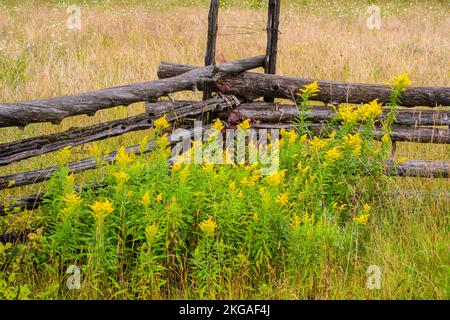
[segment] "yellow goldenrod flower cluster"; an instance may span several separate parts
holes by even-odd
[[[240,180],[240,184],[243,186],[254,187],[260,178],[260,171],[258,170],[254,170],[251,175],[250,177],[245,177]]]
[[[362,141],[360,133],[355,133],[357,134],[348,134],[348,135],[344,137],[343,142],[344,147],[346,147],[352,150],[352,153],[356,156],[357,156],[361,155],[362,145]]]
[[[390,143],[391,141],[389,134],[386,133],[386,135],[385,133],[381,139],[381,141],[385,144]]]
[[[60,210],[61,216],[66,217],[70,215],[75,212],[75,211],[82,202],[81,197],[78,195],[74,193],[70,193],[63,196],[63,200],[65,204],[64,208]]]
[[[179,174],[180,180],[180,181],[184,182],[187,181],[189,175],[190,169],[189,165],[185,165],[183,169],[184,170],[181,170]]]
[[[124,146],[121,146],[118,151],[116,158],[116,161],[119,165],[124,166],[125,166],[133,161],[132,157],[128,153],[125,148]]]
[[[339,149],[339,147],[335,147],[329,150],[325,153],[325,159],[330,162],[333,162],[342,158],[342,153]]]
[[[371,208],[367,203],[363,206],[362,210],[362,214],[361,214],[358,216],[353,218],[353,222],[354,221],[359,224],[364,225],[367,223],[370,216],[369,211],[370,213]]]
[[[72,154],[71,149],[73,147],[69,146],[67,146],[62,149],[58,151],[58,159],[60,163],[64,163],[68,161],[70,158]]]
[[[256,170],[259,164],[259,162],[257,161],[251,164],[246,165],[244,168],[247,172],[248,171]]]
[[[285,130],[283,127],[280,132],[283,139],[284,139],[288,140],[290,144],[294,143],[296,141],[297,137],[297,132],[296,134],[295,130]]]
[[[114,211],[114,209],[111,202],[107,200],[103,201],[97,201],[93,204],[90,207],[97,221],[103,221],[106,217],[107,216]]]
[[[329,140],[333,140],[336,136],[337,134],[336,130],[334,130],[329,134],[327,139]]]
[[[312,83],[304,86],[304,89],[299,89],[299,92],[303,95],[307,96],[308,98],[317,95],[318,92],[320,92],[318,84],[318,81],[315,81]]]
[[[149,224],[145,229],[145,233],[147,240],[147,241],[149,244],[153,243],[154,239],[155,239],[159,232],[158,226],[155,224]]]
[[[327,143],[326,141],[321,139],[316,136],[315,135],[313,139],[309,141],[309,149],[312,150],[317,150],[321,149],[327,145]]]
[[[403,90],[408,86],[411,84],[409,77],[409,73],[404,73],[404,74],[394,77],[392,81],[386,83],[389,87],[394,88],[394,87]]]
[[[169,124],[166,118],[166,115],[164,115],[164,116],[154,121],[154,125],[156,129],[165,129],[169,127]]]
[[[147,135],[146,135],[140,140],[139,145],[139,151],[142,153],[144,153],[147,149],[148,144],[149,140],[149,136]]]
[[[166,133],[165,132],[162,136],[157,139],[156,144],[159,149],[164,149],[170,145],[170,142],[168,140],[168,134]]]
[[[150,195],[148,191],[143,195],[143,196],[141,200],[141,204],[142,203],[144,207],[148,207],[150,204]]]
[[[295,229],[301,225],[301,223],[308,224],[313,224],[314,222],[314,214],[308,214],[308,212],[305,212],[302,216],[298,215],[297,214],[292,217],[291,223],[291,227],[294,229]]]
[[[283,182],[285,176],[286,170],[287,169],[284,169],[272,174],[265,177],[265,180],[269,185],[273,186],[277,186]]]
[[[155,199],[158,203],[159,202],[163,200],[163,194],[161,193],[157,195]]]
[[[181,164],[186,163],[186,164],[191,163],[192,154],[194,150],[192,149],[193,150],[189,150],[175,157],[174,162],[174,164],[172,170],[173,172],[177,172],[181,167]]]
[[[303,219],[302,218],[302,217],[296,214],[295,214],[292,219],[291,223],[291,227],[295,229],[295,228],[299,227]]]
[[[363,212],[366,213],[370,212],[371,207],[367,203],[365,204],[364,204],[363,208]]]
[[[370,118],[374,118],[382,114],[382,107],[381,103],[378,102],[378,98],[372,101],[372,102],[365,104],[361,107],[357,109],[359,114],[360,119],[363,120]]]
[[[241,179],[240,184],[243,186],[254,186],[254,184],[251,180],[246,177],[245,177]]]
[[[339,107],[339,109],[337,113],[339,119],[343,120],[343,122],[348,123],[356,123],[358,119],[357,117],[357,113],[354,112],[355,108],[353,106],[349,105],[346,104]]]
[[[121,185],[122,184],[129,180],[129,175],[125,172],[122,170],[119,171],[113,174],[116,179],[117,184]]]
[[[299,162],[298,162],[297,166],[299,174],[301,174],[301,176],[303,176],[307,174],[307,173],[311,171],[311,167],[309,166],[303,167],[303,165],[301,161]]]
[[[250,122],[251,120],[249,119],[244,120],[242,123],[241,123],[237,125],[237,128],[241,130],[245,131],[251,128]]]
[[[217,119],[213,125],[210,127],[213,129],[220,131],[225,128],[224,127],[224,126],[221,120],[219,119]]]
[[[397,165],[401,164],[407,161],[409,159],[406,157],[401,157],[401,158],[397,160]]]
[[[78,195],[74,193],[70,193],[72,194],[68,194],[64,195],[63,199],[64,203],[68,206],[72,206],[73,207],[79,205],[81,202],[81,197]]]
[[[364,225],[367,223],[370,215],[368,214],[363,214],[361,215],[357,216],[359,217],[354,217],[353,220],[354,221],[359,224]]]
[[[360,121],[364,121],[370,118],[374,118],[382,114],[382,106],[376,98],[375,100],[360,107],[355,107],[351,105],[346,104],[341,106],[337,112],[339,119],[343,120],[343,122],[348,123],[355,123]]]
[[[289,202],[289,193],[287,192],[283,192],[285,193],[279,194],[276,198],[276,203],[283,205],[287,205]]]
[[[339,213],[343,211],[347,206],[347,204],[340,204],[339,206],[339,203],[335,202],[332,204],[332,208],[333,208],[335,212]]]
[[[300,142],[303,143],[307,142],[308,140],[308,135],[306,134],[302,135],[300,138]]]
[[[208,235],[213,235],[215,231],[217,225],[216,224],[212,218],[213,217],[209,217],[207,220],[203,221],[199,224],[201,231]]]

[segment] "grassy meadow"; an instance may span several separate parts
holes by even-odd
[[[261,177],[256,166],[167,166],[168,154],[161,130],[137,132],[61,152],[51,153],[0,168],[0,176],[70,161],[139,143],[151,136],[158,141],[157,151],[139,159],[122,154],[122,162],[72,177],[63,167],[52,180],[39,184],[0,191],[0,201],[16,196],[48,190],[52,200],[36,211],[11,214],[0,219],[0,233],[37,229],[26,243],[0,244],[0,299],[89,299],[205,299],[449,299],[448,214],[450,210],[448,179],[388,178],[381,175],[379,163],[391,154],[389,142],[377,143],[367,134],[358,138],[350,135],[355,124],[350,123],[339,132],[314,140],[307,131],[295,134],[283,133],[280,158],[280,173],[272,177]],[[9,102],[72,94],[125,84],[157,79],[156,70],[160,61],[202,65],[205,53],[208,1],[149,0],[119,1],[78,1],[81,8],[81,30],[66,30],[68,1],[7,1],[0,2],[0,102]],[[408,71],[412,85],[450,85],[449,68],[450,30],[449,7],[446,1],[378,1],[382,16],[381,30],[369,30],[366,25],[368,1],[328,1],[284,0],[282,4],[278,66],[277,74],[339,81],[384,83]],[[218,61],[228,61],[264,53],[266,44],[265,27],[267,14],[257,1],[230,1],[223,1],[219,22]],[[0,143],[52,133],[138,114],[144,112],[144,103],[100,111],[93,117],[81,116],[65,119],[60,125],[32,124],[24,128],[0,128]],[[395,158],[449,160],[448,145],[398,143]],[[81,266],[82,285],[80,290],[68,290],[65,285],[68,265]],[[108,181],[112,188],[73,194],[73,185],[100,180]],[[382,288],[372,290],[366,287],[367,268],[372,265],[380,266]],[[179,93],[175,98],[199,98],[201,94]],[[374,120],[369,116],[362,120],[369,129]],[[367,170],[374,172],[373,178],[364,177]]]

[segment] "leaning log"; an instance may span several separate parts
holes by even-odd
[[[295,96],[296,90],[315,81],[314,79],[289,77],[256,73],[246,72],[238,75],[226,76],[214,83],[215,90],[227,94],[237,95],[250,98],[265,97],[283,98],[292,100]],[[343,103],[366,103],[376,99],[385,104],[389,102],[391,91],[389,86],[381,84],[350,83],[334,81],[326,81],[318,80],[320,91],[313,100],[336,104]],[[403,94],[401,100],[401,105],[406,107],[423,106],[435,107],[436,106],[450,106],[450,87],[436,86],[410,86]],[[158,78],[163,79],[180,75],[198,68],[193,66],[162,62],[159,66],[158,71]],[[203,89],[200,85],[198,89]]]
[[[245,119],[249,118],[255,121],[268,122],[289,122],[294,120],[300,113],[297,106],[290,104],[267,103],[260,101],[255,102],[243,103],[240,106],[232,110],[231,114],[241,119]],[[395,123],[399,125],[411,126],[437,126],[450,125],[450,110],[428,110],[406,109],[398,109],[396,112],[396,119]],[[329,120],[336,116],[336,112],[331,107],[317,106],[310,106],[309,110],[303,113],[309,121],[318,122]],[[383,119],[389,110],[385,109],[379,118]]]
[[[57,124],[67,117],[85,114],[92,116],[99,110],[122,105],[127,105],[142,101],[150,101],[173,92],[188,90],[220,80],[223,76],[242,72],[251,69],[264,66],[264,56],[258,56],[216,66],[209,66],[195,69],[172,78],[122,86],[69,96],[58,97],[49,99],[0,104],[0,128],[15,126],[23,127],[31,123],[49,122]]]
[[[68,146],[77,146],[94,141],[100,140],[125,134],[125,133],[152,128],[154,119],[166,114],[168,122],[173,122],[185,117],[197,116],[210,111],[221,111],[227,108],[235,107],[242,101],[237,98],[230,96],[216,96],[205,101],[193,102],[181,102],[173,103],[169,101],[163,101],[152,104],[152,115],[144,114],[85,127],[79,128],[73,128],[63,132],[26,139],[21,140],[9,143],[0,144],[0,167],[35,156],[40,155],[58,150]]]

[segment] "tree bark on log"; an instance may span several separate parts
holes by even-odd
[[[419,128],[396,126],[392,128],[390,136],[392,141],[424,143],[450,144],[449,129],[431,128]],[[251,126],[256,129],[286,129],[286,130],[295,128],[296,124],[292,123],[255,123]],[[323,124],[313,123],[309,125],[315,134],[322,134],[324,128]],[[385,133],[382,129],[378,129],[373,130],[374,138],[381,139]],[[338,129],[337,125],[335,128]]]
[[[286,122],[293,121],[299,114],[299,110],[295,105],[287,104],[267,103],[259,101],[255,102],[243,103],[231,111],[232,114],[243,120],[249,118],[255,121],[267,122],[271,123],[276,122]],[[428,110],[406,109],[398,109],[395,123],[399,125],[437,126],[450,125],[450,110]],[[308,120],[314,122],[318,122],[328,120],[334,117],[336,113],[332,108],[321,106],[312,106],[305,114]],[[380,119],[384,118],[388,111],[385,108],[384,114],[379,117]]]
[[[72,147],[99,140],[121,135],[129,132],[153,128],[153,120],[166,114],[168,122],[173,122],[185,117],[197,116],[207,112],[215,110],[219,111],[239,105],[241,101],[237,97],[223,96],[217,96],[205,101],[196,102],[194,101],[186,101],[173,103],[166,101],[152,103],[152,111],[151,116],[144,114],[81,128],[72,128],[63,132],[21,140],[9,143],[0,144],[0,166],[4,166],[16,162],[32,157],[55,151],[68,146]]]
[[[395,161],[390,160],[386,162],[385,169],[387,175],[403,177],[414,177],[437,178],[449,178],[450,165],[450,161],[443,161],[421,160],[409,160],[397,165]]]
[[[306,85],[312,83],[315,79],[289,77],[256,73],[246,72],[241,74],[224,77],[213,84],[215,90],[223,93],[246,97],[252,100],[258,97],[266,97],[283,98],[292,100],[297,89],[302,88]],[[349,83],[334,81],[324,81],[318,80],[320,91],[313,99],[319,101],[336,104],[343,103],[366,103],[378,98],[381,103],[387,104],[391,94],[391,90],[387,85],[379,84]],[[410,86],[403,94],[401,100],[401,104],[406,107],[423,106],[433,107],[441,105],[444,106],[450,106],[450,87],[424,86]],[[199,67],[163,62],[159,65],[158,72],[158,77],[162,79],[174,77],[193,70]],[[202,89],[201,85],[197,88]]]
[[[122,86],[69,96],[58,97],[49,99],[0,104],[0,128],[14,126],[23,127],[31,123],[49,122],[57,124],[67,117],[85,114],[92,116],[97,110],[123,105],[128,105],[136,102],[147,101],[179,91],[190,90],[208,83],[212,83],[219,80],[226,75],[239,73],[248,70],[264,66],[264,56],[258,56],[216,66],[209,66],[195,69],[172,78]]]

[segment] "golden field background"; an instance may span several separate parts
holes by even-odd
[[[82,6],[82,31],[70,31],[65,28],[68,4],[57,1],[3,1],[0,5],[0,59],[8,60],[8,66],[14,68],[16,62],[23,58],[24,68],[18,73],[24,78],[14,82],[9,75],[0,77],[0,101],[5,102],[36,99],[88,91],[119,85],[156,79],[157,65],[162,61],[202,65],[205,49],[208,8],[205,1],[195,1],[187,5],[179,1],[108,1],[89,1]],[[382,30],[370,30],[366,27],[367,1],[285,1],[282,5],[278,68],[278,74],[330,80],[381,83],[405,72],[410,72],[413,85],[450,85],[449,69],[450,65],[450,9],[447,1],[381,1]],[[448,269],[448,242],[449,182],[442,179],[405,179],[392,179],[390,186],[393,190],[408,191],[394,196],[385,195],[379,199],[379,214],[375,219],[365,263],[361,263],[361,275],[368,264],[378,264],[383,270],[383,290],[369,292],[356,274],[331,280],[340,295],[333,298],[387,298],[448,297],[448,286],[443,286]],[[220,26],[217,52],[227,60],[231,60],[265,53],[267,12],[229,1],[220,13]],[[72,127],[88,125],[140,113],[145,109],[141,102],[128,107],[119,107],[99,112],[93,117],[81,116],[67,119],[57,126],[49,124],[31,124],[24,129],[12,128],[0,128],[0,143],[61,131]],[[449,159],[449,148],[445,145],[402,143],[398,145],[396,157],[405,156],[410,159]],[[48,166],[56,162],[55,154],[48,154],[0,169],[0,175]],[[113,149],[121,144],[128,145],[136,143],[145,133],[135,132],[101,142]],[[0,192],[0,200],[19,194],[34,193],[45,189],[45,183]],[[282,288],[273,288],[273,297],[296,298],[284,295]],[[73,159],[87,156],[83,148],[76,148]]]

